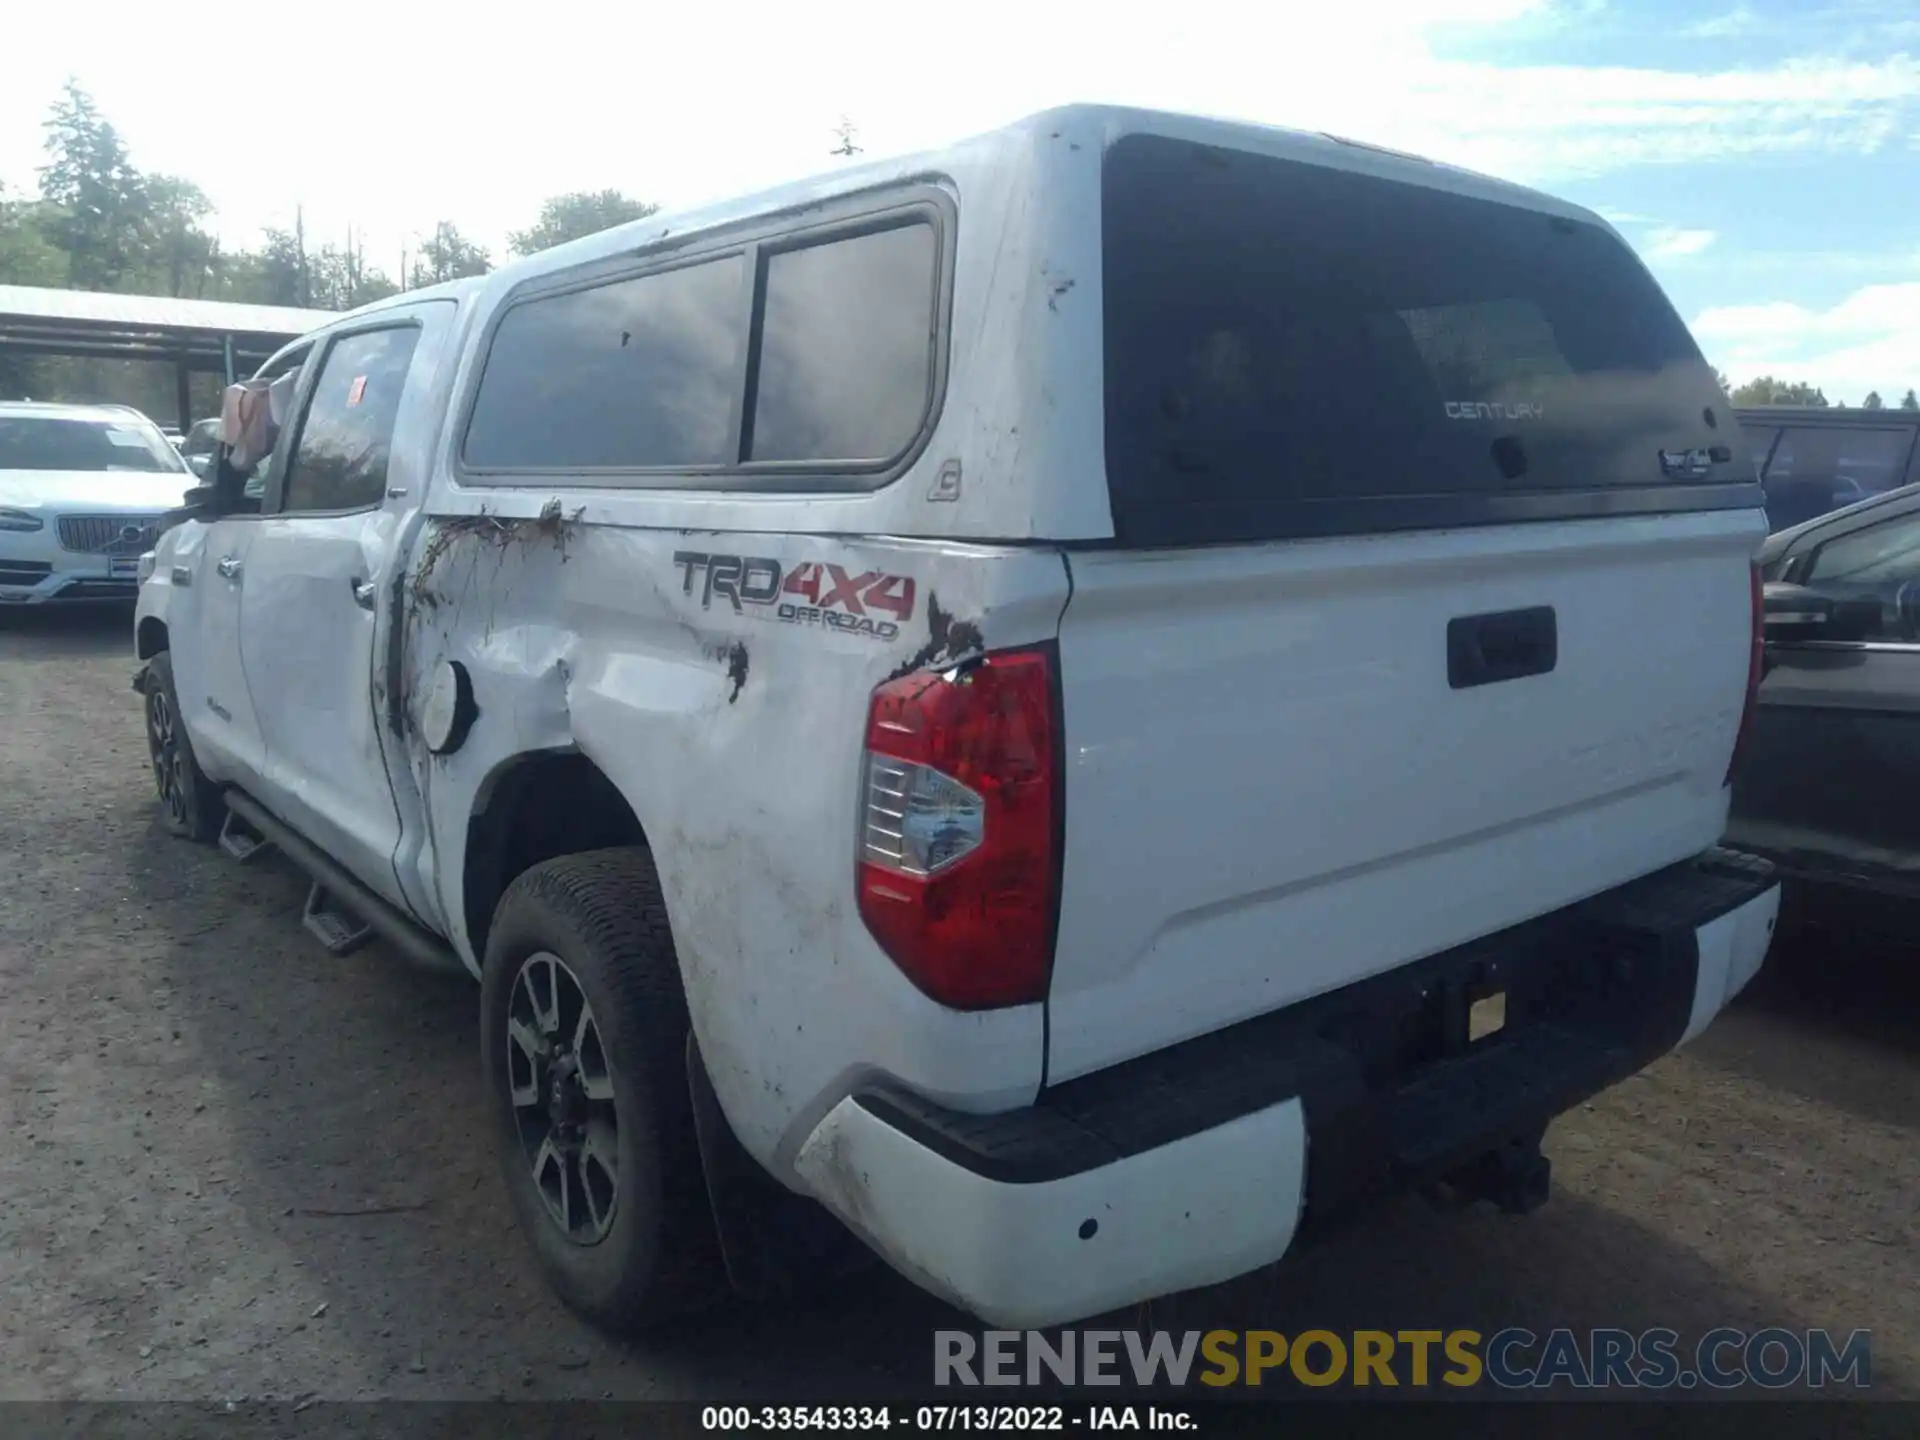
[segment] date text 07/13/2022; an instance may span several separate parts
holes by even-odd
[[[1200,1428],[1190,1411],[1154,1405],[933,1405],[910,1406],[707,1406],[702,1409],[702,1430],[721,1432],[830,1431],[890,1431],[896,1428],[912,1433],[991,1432],[1149,1431],[1188,1434]]]

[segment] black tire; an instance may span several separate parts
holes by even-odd
[[[724,1274],[698,1148],[686,1067],[689,1022],[668,920],[652,859],[641,849],[608,849],[547,861],[518,876],[501,899],[490,929],[482,976],[482,1057],[498,1153],[516,1217],[549,1284],[569,1308],[605,1330],[630,1333],[649,1329],[725,1294]],[[576,985],[582,1007],[562,1021],[566,983]],[[544,1062],[528,1047],[530,1017],[547,1044]],[[556,1020],[548,1034],[539,997],[547,986]],[[610,1185],[602,1154],[617,1157]]]
[[[196,842],[209,842],[217,836],[225,819],[225,803],[220,791],[198,766],[183,720],[168,651],[161,651],[147,661],[144,689],[144,717],[151,765],[161,806],[162,823],[170,834]]]

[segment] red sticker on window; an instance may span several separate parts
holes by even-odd
[[[367,383],[367,376],[361,374],[353,380],[348,393],[347,402],[348,407],[353,407],[361,403]]]

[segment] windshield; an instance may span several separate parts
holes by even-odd
[[[169,442],[156,430],[143,424],[74,417],[0,415],[0,470],[46,470],[51,471],[176,473],[187,469]]]

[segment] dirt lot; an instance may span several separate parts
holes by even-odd
[[[479,1115],[472,987],[413,973],[381,948],[331,959],[297,924],[305,884],[277,859],[246,866],[165,838],[155,825],[124,618],[0,616],[0,1038],[0,1255],[9,1303],[0,1312],[0,1398],[790,1397],[796,1383],[849,1398],[926,1383],[933,1327],[964,1322],[881,1272],[801,1310],[729,1309],[664,1345],[624,1348],[583,1329],[548,1298],[513,1230]],[[1692,1336],[1716,1325],[1872,1328],[1875,1391],[1920,1396],[1920,982],[1901,947],[1828,930],[1777,953],[1757,990],[1698,1043],[1554,1127],[1555,1201],[1534,1217],[1439,1216],[1411,1201],[1318,1251],[1236,1284],[1159,1303],[1128,1322],[1184,1327],[1670,1326]]]

